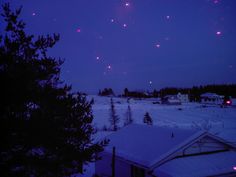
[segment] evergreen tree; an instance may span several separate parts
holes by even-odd
[[[128,105],[127,111],[126,111],[125,115],[124,126],[128,125],[132,123],[133,123],[132,114],[131,107],[130,106],[129,99],[127,99]]]
[[[125,87],[123,96],[128,97],[129,95],[129,91],[127,87],[126,89]]]
[[[157,98],[158,96],[158,92],[155,88],[152,94],[153,97]]]
[[[110,88],[105,88],[101,91],[100,89],[98,95],[101,96],[110,96],[114,95],[114,93],[112,89]]]
[[[116,114],[114,103],[112,97],[110,100],[111,109],[110,107],[110,119],[109,119],[111,126],[111,130],[116,131],[117,131],[118,128],[119,118]]]
[[[87,101],[85,96],[79,93],[75,94],[71,93],[71,87],[63,84],[59,77],[62,60],[53,58],[47,55],[47,50],[55,45],[59,39],[59,35],[47,36],[40,36],[36,39],[31,35],[25,34],[25,23],[18,19],[21,12],[21,8],[12,13],[9,4],[4,4],[2,15],[6,23],[5,33],[0,35],[0,81],[1,85],[0,90],[0,127],[1,131],[0,138],[1,143],[0,150],[0,176],[68,176],[73,173],[83,173],[83,164],[97,160],[97,153],[103,150],[103,146],[107,144],[107,141],[100,142],[96,143],[92,142],[91,135],[95,133],[95,130],[91,124],[93,120],[91,108],[91,102]]]
[[[151,117],[148,112],[146,112],[143,119],[143,122],[147,124],[148,125],[153,125],[153,121]]]

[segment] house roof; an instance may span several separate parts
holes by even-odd
[[[156,164],[159,161],[163,159],[172,153],[177,149],[182,146],[194,139],[195,139],[205,133],[205,132],[197,130],[187,129],[173,128],[144,125],[132,124],[112,134],[107,136],[107,139],[111,139],[109,145],[105,148],[105,152],[112,152],[112,147],[116,147],[116,156],[136,163],[149,168]]]
[[[236,165],[236,153],[232,151],[228,151],[226,152],[217,153],[211,154],[194,156],[190,156],[182,158],[177,158],[167,162],[154,170],[153,174],[157,176],[161,175],[163,176],[167,176],[171,177],[172,176],[179,177],[200,176],[211,176],[215,175],[232,173],[236,174],[236,170],[235,172],[234,168]]]
[[[219,98],[223,97],[215,93],[205,93],[200,95],[202,97],[215,98]]]

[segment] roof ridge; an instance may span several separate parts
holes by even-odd
[[[209,134],[208,132],[201,130],[199,131],[198,131],[191,136],[186,139],[181,143],[178,144],[178,145],[171,149],[166,153],[162,155],[153,162],[150,163],[149,167],[153,169],[160,165],[160,162],[163,161],[167,160],[169,156],[173,155],[176,152],[180,149],[189,145],[191,145],[195,142],[194,140],[198,139],[203,136]]]

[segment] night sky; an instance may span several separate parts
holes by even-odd
[[[121,92],[126,87],[132,90],[150,90],[173,86],[180,87],[191,87],[194,85],[236,83],[236,0],[129,0],[125,1],[117,0],[41,0],[21,0],[11,2],[13,8],[23,5],[23,9],[21,17],[27,24],[27,32],[31,34],[45,34],[60,33],[61,39],[53,49],[49,50],[50,56],[60,57],[66,60],[62,68],[62,80],[69,84],[73,84],[73,90],[77,90],[84,91],[88,93],[97,93],[99,89],[106,87],[111,87],[117,92]]]

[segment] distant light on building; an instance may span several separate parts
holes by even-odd
[[[35,16],[37,14],[34,12],[33,11],[32,16]]]
[[[81,31],[81,29],[79,28],[75,31],[78,33],[82,32]]]
[[[236,166],[234,166],[233,169],[234,170],[236,171]]]
[[[127,26],[127,24],[123,24],[123,27],[126,28]]]

